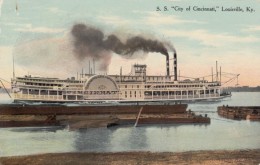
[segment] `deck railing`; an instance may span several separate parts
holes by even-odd
[[[126,100],[168,100],[166,99],[175,100],[181,100],[200,99],[215,98],[219,97],[219,94],[203,94],[199,95],[156,95],[150,96],[152,95],[146,96],[144,96],[144,98],[134,98],[123,99]],[[67,97],[66,96],[58,95],[39,95],[25,94],[15,93],[14,96],[15,99],[26,100],[37,100],[62,101],[66,100]],[[94,95],[84,96],[84,99],[87,100],[118,100],[120,99],[118,94],[113,94],[115,95]],[[74,98],[77,100],[77,97]]]
[[[63,100],[63,97],[60,95],[40,95],[24,94],[20,94],[16,93],[15,95],[14,93],[14,98],[17,99],[23,99],[30,100],[28,99],[35,100]]]
[[[84,99],[91,100],[118,100],[119,99],[119,95],[117,94],[113,95],[94,95],[84,96]]]
[[[170,96],[166,95],[155,95],[151,96],[151,95],[147,96],[146,95],[144,99],[147,100],[155,100],[166,99],[177,100],[184,99],[182,100],[191,99],[199,99],[214,98],[219,97],[219,94],[215,93],[217,94],[207,94],[203,95],[205,94],[197,95],[168,95]]]

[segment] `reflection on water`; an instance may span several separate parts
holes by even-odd
[[[137,127],[139,128],[131,127],[126,127],[122,128],[116,127],[115,128],[111,128],[107,129],[108,128],[90,129],[83,129],[79,131],[74,132],[75,134],[74,144],[75,150],[79,151],[80,152],[105,152],[114,151],[112,152],[121,151],[125,151],[127,147],[129,151],[130,150],[143,150],[148,147],[147,146],[146,140],[148,139],[146,136],[146,128],[144,127]]]
[[[24,131],[16,131],[21,128],[1,128],[0,131],[0,156],[19,155],[23,155],[39,153],[60,152],[71,152],[76,150],[73,147],[73,145],[74,133],[70,132],[66,130],[61,130],[57,129],[55,132],[53,129],[49,130],[50,129],[40,131],[36,131],[35,132],[36,128],[29,128],[25,129],[23,128]]]
[[[110,142],[109,144],[111,134],[114,134],[105,128],[100,128],[98,129],[83,129],[75,132],[74,144],[75,150],[80,151],[78,152],[95,151],[107,151],[110,146]]]
[[[116,130],[114,134],[111,139],[111,143],[113,147],[114,148],[110,148],[114,151],[124,151],[125,148],[129,148],[129,150],[143,150],[148,147],[147,143],[146,128],[144,127],[126,127],[124,128],[115,128]]]
[[[260,122],[239,121],[222,118],[217,115],[217,106],[226,105],[245,105],[260,106],[260,93],[234,93],[231,99],[229,98],[221,102],[199,103],[189,104],[189,109],[202,114],[207,114],[211,119],[211,125],[155,125],[136,127],[129,126],[125,127],[98,128],[94,129],[85,129],[77,131],[70,131],[62,127],[22,128],[0,128],[0,156],[17,155],[24,155],[40,153],[61,152],[87,152],[91,151],[96,152],[136,151],[142,151],[163,152],[167,151],[171,152],[197,150],[209,150],[224,149],[228,150],[239,149],[251,149],[260,148]]]

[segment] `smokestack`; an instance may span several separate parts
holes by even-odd
[[[177,54],[175,50],[174,55],[174,81],[177,81]]]
[[[167,77],[171,76],[170,75],[169,64],[169,55],[167,53],[166,58],[166,65]]]

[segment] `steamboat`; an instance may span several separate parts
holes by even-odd
[[[66,79],[40,77],[36,77],[29,75],[22,77],[15,77],[11,79],[12,95],[15,103],[23,102],[54,103],[66,103],[89,104],[111,103],[116,104],[124,103],[151,104],[156,103],[163,104],[168,103],[168,104],[188,101],[211,100],[215,100],[230,96],[230,94],[224,94],[221,85],[221,78],[210,82],[203,79],[198,79],[190,80],[192,79],[178,80],[177,69],[177,54],[173,52],[173,64],[174,74],[170,76],[169,56],[166,57],[166,75],[162,76],[154,75],[146,75],[146,65],[136,64],[132,66],[132,72],[128,75],[122,75],[122,68],[119,75],[101,75],[95,74],[95,71],[88,73],[84,73],[80,74],[80,78],[73,77]]]

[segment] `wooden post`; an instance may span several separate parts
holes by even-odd
[[[136,120],[134,127],[136,127],[138,123],[140,117],[143,107],[141,107],[139,111],[139,113]]]

